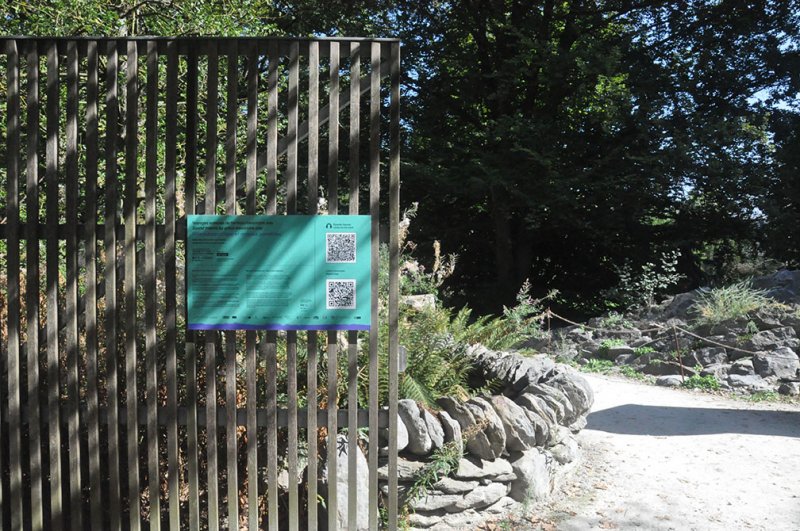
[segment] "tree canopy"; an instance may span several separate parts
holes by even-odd
[[[469,302],[481,311],[498,311],[528,277],[539,290],[559,288],[567,304],[583,311],[597,311],[619,302],[607,295],[626,275],[677,253],[677,271],[683,275],[682,289],[731,275],[736,265],[774,259],[793,267],[800,266],[800,180],[799,172],[800,0],[457,0],[452,2],[411,0],[299,1],[58,0],[9,2],[0,29],[5,34],[60,35],[333,35],[400,36],[404,42],[404,130],[403,203],[419,202],[419,214],[411,228],[423,261],[434,240],[440,240],[443,251],[461,256],[450,282],[454,303]]]

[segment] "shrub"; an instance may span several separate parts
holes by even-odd
[[[649,354],[656,352],[656,351],[653,347],[647,346],[642,346],[634,349],[634,354],[637,356],[641,356]]]
[[[767,296],[765,291],[753,288],[749,281],[745,281],[726,286],[702,291],[699,298],[693,307],[693,311],[696,316],[696,324],[701,325],[714,326],[727,321],[746,317],[759,308],[772,305],[773,301]]]
[[[720,385],[716,378],[712,375],[701,376],[699,375],[692,375],[684,381],[682,385],[686,388],[691,389],[696,389],[711,390],[715,391],[720,389]]]
[[[599,359],[590,359],[585,365],[581,366],[581,369],[586,372],[601,373],[606,373],[610,371],[614,366],[614,365],[611,361]]]

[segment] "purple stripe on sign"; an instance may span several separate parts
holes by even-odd
[[[231,331],[236,330],[268,330],[277,331],[281,330],[292,331],[303,331],[310,330],[325,331],[323,330],[347,331],[352,330],[357,331],[361,330],[366,331],[370,330],[370,325],[288,325],[270,324],[256,325],[231,323],[225,324],[216,324],[190,323],[187,330],[227,330]]]

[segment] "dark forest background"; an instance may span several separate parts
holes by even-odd
[[[510,303],[526,278],[536,294],[558,289],[560,307],[580,316],[629,305],[637,291],[663,293],[728,281],[782,267],[800,268],[800,0],[745,0],[665,1],[650,0],[520,1],[502,0],[420,1],[338,1],[82,0],[24,1],[6,1],[0,31],[7,35],[72,35],[389,36],[403,39],[403,205],[419,204],[411,226],[415,257],[431,268],[437,239],[444,254],[457,254],[457,266],[445,285],[451,305],[468,304],[480,313],[497,312]]]

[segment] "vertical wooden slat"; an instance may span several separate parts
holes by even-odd
[[[125,270],[124,293],[125,315],[126,411],[128,494],[129,519],[131,531],[140,529],[140,508],[137,385],[136,302],[136,213],[138,185],[137,181],[138,173],[137,163],[138,149],[138,54],[136,41],[128,41],[127,46],[126,71],[126,147],[125,162],[124,233],[124,254]]]
[[[389,193],[390,255],[389,322],[389,461],[388,465],[389,487],[388,519],[389,529],[396,529],[398,513],[397,444],[398,359],[399,341],[398,335],[399,317],[399,229],[400,143],[399,105],[400,91],[400,50],[399,43],[392,43],[390,61],[391,94],[390,111],[390,170]]]
[[[199,473],[198,466],[199,452],[198,444],[197,407],[198,390],[197,381],[197,365],[196,334],[191,331],[186,331],[186,356],[187,422],[187,464],[189,493],[189,519],[190,529],[195,530],[200,529]],[[186,180],[185,209],[187,216],[195,214],[197,167],[197,123],[198,61],[196,48],[191,47],[187,56],[186,130]]]
[[[87,374],[88,455],[90,476],[89,481],[90,523],[93,529],[103,528],[101,483],[102,477],[100,455],[100,434],[98,414],[99,397],[98,392],[101,383],[98,378],[97,333],[97,293],[96,248],[98,153],[98,50],[96,41],[89,41],[87,47],[86,159],[86,221],[85,246],[86,295],[85,314]]]
[[[307,335],[307,439],[308,443],[307,520],[309,529],[318,529],[317,500],[317,461],[318,457],[317,416],[318,404],[317,400],[318,340],[317,332],[309,331]],[[313,41],[309,43],[308,66],[309,71],[308,120],[308,215],[316,215],[318,206],[318,166],[319,144],[319,42]]]
[[[225,371],[226,391],[226,452],[228,519],[231,530],[239,527],[238,507],[239,500],[238,491],[237,433],[236,412],[236,331],[226,331],[225,338],[226,367]],[[236,135],[238,112],[238,44],[236,40],[229,42],[227,80],[227,113],[226,134],[225,207],[227,215],[236,215]]]
[[[380,200],[380,85],[381,44],[373,41],[370,53],[371,64],[370,73],[370,171],[371,256],[371,325],[369,335],[369,428],[370,440],[368,460],[369,470],[369,529],[376,529],[378,525],[378,453],[379,448],[378,437],[379,408],[378,395],[379,378],[378,335],[379,328],[378,299]]]
[[[248,527],[252,529],[258,528],[258,477],[257,454],[257,424],[256,373],[257,369],[256,350],[256,333],[252,331],[246,331],[246,359],[247,401],[246,405],[247,429]],[[246,209],[248,215],[255,215],[256,205],[255,193],[257,170],[257,103],[259,72],[258,63],[258,48],[254,43],[249,50],[247,78],[247,122]]]
[[[50,497],[50,529],[57,530],[63,529],[63,502],[62,498],[60,414],[58,313],[59,245],[57,230],[59,219],[58,162],[59,124],[59,63],[56,43],[50,41],[47,50],[47,100],[46,104],[47,126],[46,161],[47,205],[46,225],[47,229],[46,258],[47,309],[46,324],[47,348],[48,435],[49,453]]]
[[[205,336],[206,380],[207,470],[208,494],[208,526],[211,531],[219,528],[219,511],[217,441],[218,435],[216,409],[217,405],[216,388],[216,345],[218,333],[214,331],[206,331]],[[207,114],[206,149],[205,212],[208,216],[216,213],[216,166],[218,94],[218,70],[219,66],[217,42],[209,41],[207,88]]]
[[[44,529],[42,470],[40,401],[41,385],[39,375],[39,291],[40,276],[39,272],[40,256],[37,232],[39,220],[39,160],[38,156],[40,113],[39,96],[39,56],[36,46],[29,46],[27,54],[27,133],[26,210],[27,214],[26,233],[26,265],[27,369],[28,403],[31,500],[31,529]]]
[[[109,512],[111,529],[119,531],[122,527],[120,511],[121,503],[121,481],[120,470],[121,450],[119,440],[119,417],[117,325],[118,321],[117,288],[117,243],[116,228],[118,220],[117,208],[118,204],[117,147],[118,123],[118,54],[115,40],[107,43],[106,84],[106,131],[105,154],[106,159],[105,224],[104,240],[105,260],[105,316],[108,424]]]
[[[22,529],[23,518],[22,471],[20,453],[21,448],[20,389],[21,374],[20,369],[20,245],[18,228],[20,219],[19,204],[20,101],[19,94],[19,55],[16,40],[8,40],[7,45],[7,184],[6,210],[7,226],[8,305],[7,328],[8,349],[7,353],[8,409],[8,424],[10,484],[8,502],[11,515],[11,525],[13,529]]]
[[[327,338],[328,376],[327,403],[328,440],[327,457],[328,479],[328,530],[337,531],[337,468],[338,454],[337,449],[338,421],[337,417],[338,407],[338,366],[337,331],[328,331]],[[330,42],[329,65],[330,84],[329,89],[328,156],[328,211],[330,215],[338,215],[338,192],[339,84],[339,42]]]
[[[269,531],[278,531],[278,490],[277,479],[278,475],[277,444],[277,384],[276,380],[277,366],[277,334],[273,331],[268,331],[265,335],[266,344],[267,392],[267,474]],[[268,106],[267,127],[268,131],[267,160],[267,205],[266,214],[275,216],[277,207],[277,145],[278,65],[279,61],[277,41],[270,41],[268,48]]]
[[[67,86],[66,157],[66,225],[67,229],[66,248],[67,275],[66,296],[66,321],[67,387],[69,410],[68,423],[69,443],[69,466],[70,504],[69,511],[72,529],[82,529],[81,463],[79,409],[80,400],[79,393],[78,326],[78,266],[77,243],[78,203],[78,155],[77,151],[78,131],[77,117],[78,113],[78,57],[77,42],[69,41],[67,47]]]
[[[287,452],[289,500],[288,513],[290,531],[295,531],[299,528],[298,475],[298,451],[297,380],[297,331],[287,331],[287,388],[288,401]],[[289,142],[287,156],[286,180],[287,194],[287,214],[292,215],[297,213],[297,181],[298,147],[297,137],[298,115],[298,92],[299,74],[298,70],[299,48],[299,43],[295,41],[290,44],[289,59],[288,106],[287,138]]]
[[[169,514],[169,529],[180,529],[180,504],[179,491],[180,483],[178,427],[177,410],[178,405],[177,362],[176,298],[177,294],[176,279],[177,272],[175,243],[176,203],[176,180],[178,89],[178,49],[176,41],[169,41],[167,45],[166,123],[165,140],[165,317],[166,335],[165,339],[166,355],[167,399],[167,451],[168,467],[167,471]]]
[[[360,452],[358,445],[358,432],[357,428],[358,410],[358,331],[348,331],[348,526],[351,531],[357,531],[357,482],[353,479],[357,478],[357,465],[356,452]],[[350,45],[350,103],[349,110],[350,114],[349,141],[349,170],[350,190],[348,203],[350,215],[359,215],[359,162],[360,140],[360,43],[353,41]]]
[[[161,526],[160,511],[159,441],[158,414],[158,380],[156,316],[157,311],[156,284],[156,201],[158,141],[158,54],[156,41],[147,41],[146,118],[146,146],[145,193],[145,240],[144,265],[145,312],[146,406],[148,471],[149,485],[149,522],[151,530],[159,530]]]

